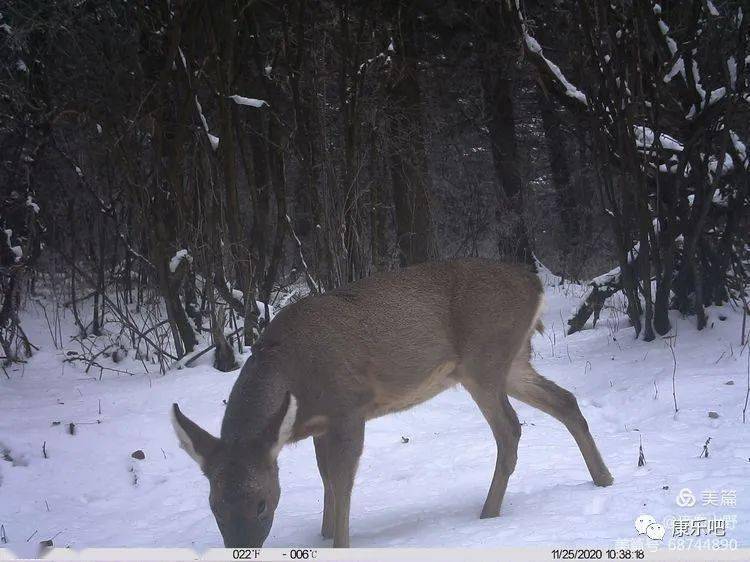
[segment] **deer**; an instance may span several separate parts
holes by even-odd
[[[497,445],[496,463],[480,518],[498,517],[509,478],[516,466],[521,427],[509,396],[553,416],[564,424],[576,442],[595,485],[608,487],[614,481],[600,454],[573,394],[540,375],[532,366],[530,341],[534,331],[543,329],[539,320],[543,305],[543,287],[537,275],[521,266],[475,259],[416,264],[393,272],[379,273],[328,292],[310,295],[280,310],[254,345],[231,391],[218,439],[184,415],[177,404],[172,405],[172,420],[180,445],[197,463],[210,483],[209,503],[226,548],[261,547],[269,534],[280,495],[277,455],[286,444],[311,437],[324,490],[321,534],[336,547],[348,547],[351,496],[368,420],[413,407],[458,384],[467,390],[489,425]]]

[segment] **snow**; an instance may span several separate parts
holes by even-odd
[[[663,34],[668,45],[668,47],[672,55],[675,55],[677,51],[677,44],[669,35],[670,27],[660,18],[657,23],[660,30],[662,34]]]
[[[187,249],[182,249],[177,251],[174,255],[170,260],[169,264],[169,268],[172,273],[176,272],[183,260],[187,260],[189,264],[194,260]]]
[[[711,0],[706,0],[706,5],[708,9],[710,14],[713,16],[718,16],[720,15],[717,9]]]
[[[715,90],[711,91],[708,102],[709,106],[721,100],[726,94],[726,87],[720,87]]]
[[[542,48],[538,41],[526,32],[524,32],[525,43],[528,49],[542,58],[544,62],[557,79],[565,89],[565,94],[569,97],[575,99],[585,105],[587,104],[587,97],[565,77],[558,65],[546,58],[543,53]]]
[[[181,48],[182,47],[178,47],[178,51],[181,59],[182,64],[186,71],[188,70],[187,63],[184,53]]]
[[[618,266],[606,273],[596,277],[591,280],[590,284],[599,287],[606,285],[610,283],[615,282],[619,279],[621,273],[620,271],[620,267]]]
[[[644,125],[634,125],[633,128],[636,145],[640,148],[644,148],[653,146],[655,141],[655,134],[653,130]],[[679,152],[683,151],[683,145],[678,141],[667,134],[661,133],[659,136],[659,141],[663,149]]]
[[[668,84],[678,73],[684,77],[685,74],[684,61],[680,56],[674,64],[668,73],[664,76],[663,81]]]
[[[11,240],[13,233],[12,229],[5,229],[4,231],[6,236],[7,244],[11,251],[15,257],[14,259],[16,263],[20,262],[23,257],[23,252],[21,246],[17,245],[13,245]]]
[[[265,105],[269,105],[266,101],[258,99],[245,97],[237,95],[233,95],[228,97],[239,105],[248,106],[259,108]]]
[[[727,66],[730,77],[730,87],[734,90],[736,86],[737,72],[737,64],[736,60],[734,56],[730,56],[727,60]]]
[[[220,141],[219,137],[216,136],[207,132],[207,137],[213,150],[216,151],[218,148]]]
[[[666,41],[669,49],[673,56],[677,53],[677,43],[670,37],[666,37]]]
[[[747,170],[749,164],[747,154],[747,148],[744,142],[740,138],[734,131],[730,130],[730,137],[734,148],[737,154],[741,164],[742,162]]]
[[[40,212],[40,208],[38,204],[34,202],[32,197],[33,196],[29,195],[27,196],[26,205],[29,207],[31,207],[34,213],[37,214]]]
[[[734,169],[734,164],[733,160],[729,154],[725,152],[724,159],[721,174],[722,176],[730,172]],[[717,157],[712,154],[709,158],[708,165],[709,177],[713,178],[718,168],[719,161]]]
[[[716,189],[713,194],[712,201],[715,205],[723,207],[728,207],[729,203],[729,196],[722,194],[720,190]]]
[[[207,133],[209,129],[207,121],[203,113],[202,107],[199,100],[198,99],[196,95],[195,98],[195,104],[200,118],[204,128],[205,129]]]
[[[706,92],[701,83],[700,73],[699,70],[698,63],[694,58],[692,61],[692,66],[694,85],[696,91],[703,101],[706,97]]]
[[[202,107],[196,94],[194,99],[197,110],[205,132],[212,148],[215,152],[219,147],[220,138],[210,133],[210,131],[208,123],[203,112]]]
[[[633,520],[645,512],[666,523],[668,537],[674,517],[705,515],[730,518],[726,535],[741,547],[750,547],[750,440],[742,416],[750,350],[739,348],[741,313],[729,306],[708,309],[709,327],[698,333],[693,319],[671,314],[674,340],[636,341],[619,302],[613,298],[596,327],[564,337],[562,320],[586,290],[544,274],[547,303],[543,318],[547,333],[534,336],[534,364],[542,374],[574,392],[615,482],[610,488],[594,487],[572,438],[558,421],[514,400],[523,427],[517,468],[511,479],[499,519],[478,519],[495,461],[495,445],[488,426],[465,391],[455,388],[414,409],[370,421],[354,490],[351,519],[351,540],[354,547],[611,546],[637,540]],[[33,307],[23,317],[30,339],[42,349],[24,365],[13,365],[0,380],[0,443],[17,462],[0,461],[0,517],[9,541],[5,546],[20,555],[36,555],[36,542],[53,537],[56,547],[186,547],[201,552],[222,542],[208,504],[208,483],[193,461],[180,449],[169,420],[170,404],[178,402],[185,414],[217,435],[226,399],[238,373],[219,373],[212,368],[210,353],[197,360],[195,366],[159,376],[157,367],[149,373],[130,355],[123,363],[134,375],[93,377],[63,361],[67,348],[58,350],[51,344],[43,314]],[[319,536],[323,492],[310,439],[284,448],[279,459],[282,495],[266,547],[308,546],[331,547],[331,542]],[[704,498],[715,492],[719,500],[736,491],[736,506],[706,505]],[[673,341],[677,364],[675,382],[679,413],[675,416],[672,393],[672,358],[668,342]],[[688,487],[698,499],[694,507],[678,507],[675,496]],[[75,333],[69,313],[62,324],[67,336]],[[642,443],[647,465],[637,468],[638,447]],[[709,458],[699,458],[704,443],[710,437]],[[70,421],[78,424],[75,436],[65,430]],[[145,452],[145,460],[130,458],[136,449]]]

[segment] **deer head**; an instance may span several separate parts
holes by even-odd
[[[198,464],[210,483],[210,505],[227,548],[248,547],[260,547],[269,534],[280,495],[277,457],[284,444],[291,438],[297,411],[297,402],[294,396],[287,392],[278,411],[271,416],[265,429],[254,440],[229,443],[215,437],[201,428],[182,413],[177,404],[173,404],[172,421],[181,446]]]

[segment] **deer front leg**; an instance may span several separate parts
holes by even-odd
[[[331,489],[333,494],[334,548],[344,548],[349,547],[349,522],[351,495],[357,467],[363,448],[365,423],[363,419],[340,419],[331,423],[332,429],[326,434],[327,442],[326,468]]]
[[[322,522],[321,533],[324,538],[329,539],[333,537],[334,523],[334,516],[333,493],[327,466],[328,444],[328,437],[325,435],[314,437],[314,443],[318,467],[323,482],[324,492],[323,520]]]

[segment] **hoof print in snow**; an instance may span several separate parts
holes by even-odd
[[[708,413],[708,417],[712,419],[716,419],[719,418],[719,414],[717,412],[713,411],[709,411]]]
[[[129,473],[131,473],[131,484],[135,487],[139,486],[138,485],[139,480],[137,470],[136,472],[135,466],[131,466],[128,470]]]
[[[75,435],[76,431],[76,425],[72,422],[70,422],[68,426],[68,433],[71,435]]]
[[[401,442],[405,444],[408,443],[409,443],[410,439],[408,437],[402,436],[401,438]]]
[[[132,458],[139,460],[144,460],[145,458],[145,453],[141,450],[135,450],[131,455]]]
[[[28,466],[28,460],[23,454],[19,454],[12,452],[10,448],[5,446],[0,442],[0,460],[2,460],[11,463],[11,465],[15,467],[20,466]]]
[[[734,380],[730,380],[726,382],[725,385],[730,385],[730,386],[735,384]]]

